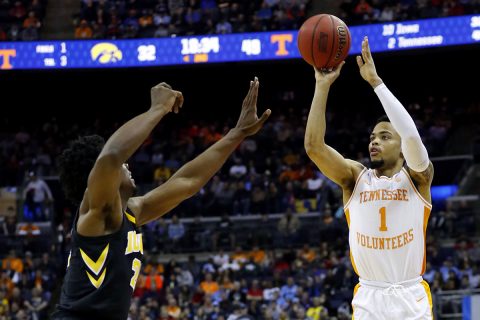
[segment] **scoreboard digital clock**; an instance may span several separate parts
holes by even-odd
[[[87,40],[20,42],[0,42],[0,70],[17,69],[107,68],[160,66],[203,63],[233,62],[301,58],[296,45],[298,31],[277,31],[275,32],[249,33],[238,34],[125,40]],[[472,44],[480,42],[480,15],[454,17],[376,24],[350,27],[352,42],[350,54],[356,54],[360,52],[361,41],[365,35],[369,37],[369,41],[373,52],[401,50],[430,47]]]

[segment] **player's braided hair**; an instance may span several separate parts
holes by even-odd
[[[79,205],[83,198],[87,185],[88,176],[93,166],[105,143],[105,140],[101,137],[96,135],[87,136],[81,137],[71,143],[69,148],[65,149],[59,158],[60,176],[60,181],[66,198],[73,202],[74,204]]]

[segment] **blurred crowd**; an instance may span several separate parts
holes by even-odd
[[[231,252],[217,251],[204,261],[198,261],[191,255],[187,261],[180,263],[174,260],[164,264],[155,262],[154,256],[149,256],[137,283],[129,319],[300,319],[305,320],[322,319],[351,319],[351,302],[354,286],[359,282],[351,266],[346,232],[326,241],[318,241],[314,246],[306,244],[299,248],[278,247],[270,250],[255,246],[248,250],[237,249]],[[430,236],[427,241],[427,268],[424,278],[431,285],[432,294],[452,290],[480,289],[480,243],[471,241],[467,238],[459,238],[453,247],[443,247]],[[453,302],[443,305],[443,312],[460,310],[460,306]]]
[[[17,251],[13,249],[2,259],[2,267],[0,281],[0,319],[5,320],[37,320],[48,319],[48,316],[52,292],[57,289],[60,280],[58,276],[59,269],[64,269],[56,258],[48,253],[38,254],[34,254],[30,251]]]
[[[225,34],[231,33],[279,30],[298,29],[305,19],[310,0],[286,1],[267,1],[193,0],[132,0],[124,1],[102,0],[82,0],[80,13],[75,18],[75,38],[113,39],[128,38],[166,37],[192,35]]]
[[[42,25],[48,0],[2,0],[0,3],[0,41],[7,41],[5,40],[17,41],[21,40],[28,41],[38,40],[41,36]]]
[[[435,18],[453,16],[476,14],[480,13],[480,2],[476,0],[344,0],[340,2],[340,17],[349,25],[353,25],[375,23],[382,23],[394,21],[403,21],[417,19]]]
[[[307,108],[292,108],[295,92],[279,93],[278,107],[259,134],[244,141],[214,178],[195,196],[178,207],[165,218],[146,225],[142,230],[146,255],[131,308],[130,319],[190,319],[194,320],[221,319],[349,319],[351,315],[350,301],[357,278],[351,267],[348,249],[347,230],[341,203],[340,190],[320,173],[306,157],[303,145]],[[15,209],[10,207],[0,214],[0,236],[4,243],[0,300],[0,319],[45,319],[56,298],[54,292],[63,274],[70,237],[71,224],[76,210],[63,201],[61,191],[47,177],[57,175],[57,157],[70,141],[81,135],[97,133],[107,138],[123,122],[112,119],[96,119],[87,123],[76,123],[77,119],[52,119],[19,126],[1,118],[2,132],[0,136],[0,187],[19,187],[18,193],[22,198],[21,218],[17,222]],[[467,236],[475,235],[474,209],[467,201],[435,207],[430,218],[427,241],[428,261],[425,277],[435,292],[479,287],[480,244]],[[159,126],[130,160],[129,164],[141,192],[164,183],[180,166],[219,139],[236,119],[212,120],[193,116],[185,109],[180,116],[188,119],[176,122],[172,117]],[[480,112],[479,103],[463,109],[443,95],[405,102],[405,106],[413,116],[431,156],[444,155],[450,138],[465,120],[476,121]],[[347,156],[368,165],[367,153],[368,133],[375,122],[371,114],[346,112],[340,107],[328,109],[327,141]],[[39,221],[52,221],[51,204],[56,205],[55,223],[42,225]],[[165,262],[166,255],[179,257],[178,261]],[[452,302],[446,310],[458,310],[460,306]],[[454,245],[438,241],[447,238],[455,239]]]
[[[329,204],[334,211],[339,205],[338,188],[321,174],[306,156],[303,145],[305,125],[308,109],[292,108],[279,108],[258,135],[244,141],[212,180],[197,194],[174,210],[179,217],[199,215],[206,216],[220,216],[227,213],[236,215],[285,212],[288,208],[294,212],[319,211]],[[47,207],[55,197],[41,181],[42,176],[57,175],[57,157],[70,141],[81,135],[95,133],[108,137],[120,123],[107,123],[97,120],[89,124],[79,124],[61,121],[54,118],[41,124],[32,124],[28,129],[15,127],[9,133],[7,124],[0,138],[0,186],[22,186],[28,190],[23,193],[24,200],[29,200],[30,215],[49,217],[46,213],[37,214],[34,210]],[[128,161],[141,193],[165,182],[181,165],[194,157],[221,138],[234,122],[231,118],[223,122],[198,119],[194,121],[190,120],[177,125],[169,125],[168,120],[156,129],[133,157]],[[428,97],[425,101],[406,103],[406,107],[413,116],[431,156],[442,155],[447,141],[451,134],[460,110],[454,108],[447,98]],[[375,121],[356,113],[346,114],[332,107],[327,113],[329,124],[326,139],[331,145],[348,157],[368,165],[367,149],[369,132]],[[471,117],[479,108],[461,112],[463,117]]]
[[[352,268],[348,246],[348,231],[344,217],[331,216],[327,213],[314,216],[288,212],[278,217],[267,215],[261,218],[262,222],[223,218],[213,225],[202,218],[199,223],[203,230],[210,229],[212,242],[224,236],[227,241],[218,241],[213,247],[203,248],[201,252],[192,252],[186,241],[196,230],[187,228],[196,222],[183,222],[174,216],[167,222],[161,220],[158,224],[165,224],[170,242],[155,241],[148,237],[144,229],[145,256],[135,290],[130,311],[130,320],[185,319],[197,320],[222,319],[300,319],[304,320],[327,319],[350,319],[352,311],[350,303],[358,278]],[[50,237],[42,240],[50,244],[50,248],[36,249],[25,242],[12,246],[4,232],[17,229],[17,238],[26,228],[11,226],[12,221],[5,221],[0,226],[0,235],[4,241],[0,293],[0,319],[46,319],[57,297],[55,291],[60,283],[63,274],[69,240],[68,232],[60,228]],[[445,230],[439,230],[431,219],[427,233],[427,263],[424,278],[430,284],[432,293],[443,293],[453,290],[480,289],[480,240],[461,235],[455,236],[447,235],[453,243],[443,242],[441,235]],[[441,306],[444,312],[461,310],[461,306],[455,300]],[[309,228],[313,234],[300,237]],[[242,233],[248,235],[245,240],[240,240]],[[225,237],[227,231],[235,237]],[[31,232],[29,237],[35,237],[35,233]],[[263,233],[255,232],[259,227]]]
[[[311,15],[311,0],[266,0],[244,1],[222,0],[80,0],[80,10],[73,16],[74,37],[78,39],[117,39],[219,34],[281,30],[297,30],[306,18]],[[475,14],[480,13],[480,2],[476,0],[342,0],[339,5],[339,16],[349,25],[374,23]],[[1,0],[0,5],[0,40],[36,40],[41,38],[42,25],[48,0]]]

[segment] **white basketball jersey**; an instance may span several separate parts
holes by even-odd
[[[355,272],[362,278],[368,280],[396,283],[413,279],[423,274],[425,270],[425,234],[431,206],[418,192],[406,170],[403,168],[391,178],[385,177],[377,177],[373,169],[364,169],[358,177],[351,197],[344,207],[347,221],[349,226],[349,240],[352,262]]]

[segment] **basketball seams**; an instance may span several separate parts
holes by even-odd
[[[330,54],[327,60],[326,61],[325,66],[322,66],[325,68],[330,64],[332,56],[334,53],[336,37],[335,26],[335,22],[332,16],[330,14],[329,17],[331,21],[332,31],[331,33],[333,37],[331,44],[330,50]]]
[[[321,14],[313,29],[312,37],[311,41],[312,41],[310,48],[312,60],[315,67],[317,67],[316,61],[315,58],[314,49],[317,47],[313,44],[315,44],[316,32],[318,26],[321,21],[325,16],[325,15]]]
[[[338,65],[339,62],[345,59],[349,51],[351,43],[351,37],[347,26],[342,20],[335,16],[328,14],[319,14],[308,19],[304,22],[298,33],[297,44],[302,58],[309,64],[319,69],[328,68]],[[329,16],[330,19],[323,20],[324,16]]]

